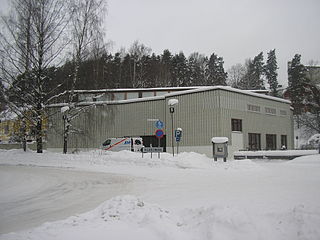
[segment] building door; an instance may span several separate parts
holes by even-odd
[[[233,132],[231,133],[232,143],[232,147],[233,151],[237,151],[242,150],[244,149],[243,138],[243,134],[240,132]]]
[[[249,150],[253,150],[253,151],[257,150],[261,150],[261,134],[255,133],[250,133],[248,134],[249,140],[248,138],[249,142]]]
[[[276,134],[266,134],[266,149],[269,150],[276,150]]]

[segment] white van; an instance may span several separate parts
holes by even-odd
[[[135,138],[128,137],[124,138],[110,138],[103,142],[102,147],[103,150],[114,151],[120,151],[125,150],[137,152],[142,150],[143,146],[143,142],[142,138]]]

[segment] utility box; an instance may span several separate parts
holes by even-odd
[[[213,147],[213,155],[214,161],[217,161],[218,158],[223,158],[223,159],[225,163],[228,156],[228,138],[226,137],[213,137],[211,141],[212,141]]]

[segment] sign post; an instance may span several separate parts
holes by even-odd
[[[175,139],[177,143],[177,155],[179,152],[179,142],[181,141],[182,133],[182,129],[181,128],[177,128],[175,131]]]
[[[157,131],[156,129],[155,135],[158,139],[158,148],[160,148],[160,140],[164,135],[164,133],[162,129],[158,129]],[[160,158],[160,152],[158,152],[158,158]],[[162,126],[163,128],[163,125]]]

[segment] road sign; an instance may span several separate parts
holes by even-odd
[[[150,153],[154,152],[158,153],[163,152],[163,147],[145,147],[142,149],[143,153]]]
[[[164,123],[161,121],[159,120],[155,122],[155,124],[156,128],[161,129],[164,127]]]
[[[163,130],[159,129],[155,132],[155,136],[160,139],[161,138],[162,138],[164,134]]]
[[[175,136],[176,142],[180,142],[182,135],[182,130],[178,129],[176,130],[175,131]]]

